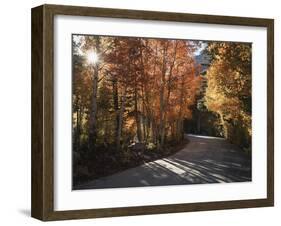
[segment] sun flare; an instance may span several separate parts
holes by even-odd
[[[92,51],[88,51],[86,55],[88,64],[96,64],[99,60],[98,54],[96,52]]]

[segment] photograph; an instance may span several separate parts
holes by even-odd
[[[185,185],[223,183],[252,182],[252,43],[211,40],[174,39],[150,37],[130,37],[87,34],[72,34],[72,190],[139,187],[152,186]]]
[[[31,216],[42,221],[48,221],[159,214],[250,208],[274,206],[274,102],[274,30],[276,19],[253,15],[225,13],[219,15],[202,10],[192,13],[177,11],[121,8],[45,4],[32,8],[31,13],[31,203]]]

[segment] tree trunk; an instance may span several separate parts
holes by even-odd
[[[80,134],[79,136],[79,132],[80,125],[79,116],[79,105],[78,96],[76,96],[76,100],[74,104],[74,109],[76,109],[76,126],[74,132],[73,130],[74,134],[74,140],[76,148],[79,148],[79,144],[78,143]]]
[[[99,70],[99,65],[97,62],[96,64],[92,66],[93,76],[93,81],[92,86],[93,84],[92,93],[92,103],[90,112],[89,127],[89,138],[88,142],[89,148],[92,152],[95,149],[97,136],[97,94],[98,90]],[[96,52],[99,53],[100,51],[100,38],[98,37],[95,38],[96,42]]]
[[[198,115],[197,122],[197,133],[200,134],[201,134],[201,115],[200,110],[198,110],[198,114],[197,117]]]
[[[137,129],[137,137],[139,142],[143,142],[142,141],[141,126],[139,114],[138,107],[138,96],[137,83],[136,78],[135,76],[134,92],[134,106],[135,118]]]
[[[160,91],[160,123],[159,127],[160,133],[160,146],[158,146],[158,149],[162,149],[164,145],[165,141],[165,116],[164,118],[165,112],[165,99],[164,94],[165,96],[166,75],[166,60],[167,46],[168,45],[164,46],[163,53],[162,72],[161,82]]]
[[[180,96],[180,106],[178,118],[177,123],[177,140],[179,141],[183,139],[183,110],[184,98],[183,100],[184,96],[184,82],[185,76],[183,73],[181,77],[182,81],[181,79]]]
[[[177,41],[174,48],[173,59],[170,66],[167,82],[167,97],[165,102],[164,113],[164,129],[163,133],[164,139],[165,141],[167,138],[166,128],[167,114],[167,110],[169,106],[170,97],[171,93],[172,79],[172,75],[175,64],[176,57],[177,51],[178,42]]]
[[[120,150],[121,144],[122,129],[123,119],[123,115],[125,108],[126,95],[126,91],[125,89],[121,97],[121,104],[118,117],[119,117],[118,122],[119,122],[118,127],[117,136],[117,140],[116,144],[117,150]]]
[[[183,121],[181,118],[177,120],[177,133],[176,131],[177,135],[177,140],[178,142],[182,140],[183,140],[184,136],[183,129]]]
[[[80,106],[79,111],[77,122],[77,145],[78,149],[80,146],[80,142],[81,144],[80,139],[81,134],[82,120],[84,110],[82,106]]]
[[[159,124],[160,132],[160,149],[164,146],[165,130],[165,126],[164,109],[164,86],[163,84],[160,90],[160,126]]]
[[[113,95],[113,102],[115,114],[115,124],[116,122],[115,131],[115,144],[118,145],[116,144],[120,143],[120,139],[118,138],[119,128],[120,124],[119,126],[119,112],[118,95],[118,80],[115,78],[112,79]]]
[[[143,134],[143,138],[144,142],[147,142],[147,115],[145,113],[145,105],[144,90],[142,86],[142,115],[141,120],[142,118]]]

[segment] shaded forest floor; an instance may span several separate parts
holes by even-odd
[[[112,188],[130,187],[151,186],[176,185],[191,184],[221,183],[240,182],[250,182],[252,179],[252,170],[251,155],[245,153],[237,146],[230,143],[226,140],[222,138],[188,135],[185,136],[189,139],[189,143],[187,144],[179,151],[166,157],[145,163],[139,166],[116,173],[112,175],[93,180],[74,187],[74,189]]]
[[[124,150],[117,152],[115,147],[98,147],[95,152],[89,153],[85,152],[81,155],[77,162],[77,156],[74,155],[73,164],[73,190],[77,189],[80,185],[99,178],[109,176],[153,161],[167,157],[176,153],[185,147],[190,141],[186,138],[178,143],[170,143],[166,144],[165,149],[161,150],[157,150],[156,148],[150,149],[145,148],[142,150],[134,150],[130,149]]]

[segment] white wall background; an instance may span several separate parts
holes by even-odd
[[[122,0],[94,0],[90,1],[84,0],[72,0],[26,1],[7,0],[1,2],[0,13],[0,138],[0,148],[0,225],[43,225],[40,221],[30,218],[30,170],[31,160],[30,149],[31,145],[30,114],[30,93],[31,89],[30,68],[30,45],[31,39],[30,30],[30,8],[44,3],[80,5],[102,7],[121,8],[192,13],[274,18],[275,22],[275,85],[276,89],[275,96],[275,174],[275,207],[201,212],[130,217],[125,217],[54,222],[48,224],[55,225],[116,225],[137,225],[202,225],[230,226],[247,225],[280,225],[281,197],[281,182],[280,177],[281,167],[280,152],[281,142],[279,138],[281,126],[281,121],[279,115],[281,111],[281,106],[278,98],[281,94],[281,89],[276,86],[281,83],[280,73],[281,47],[280,37],[281,27],[281,19],[279,1],[275,0],[254,1],[236,0],[218,0],[214,1],[208,0],[142,0],[138,1]]]

